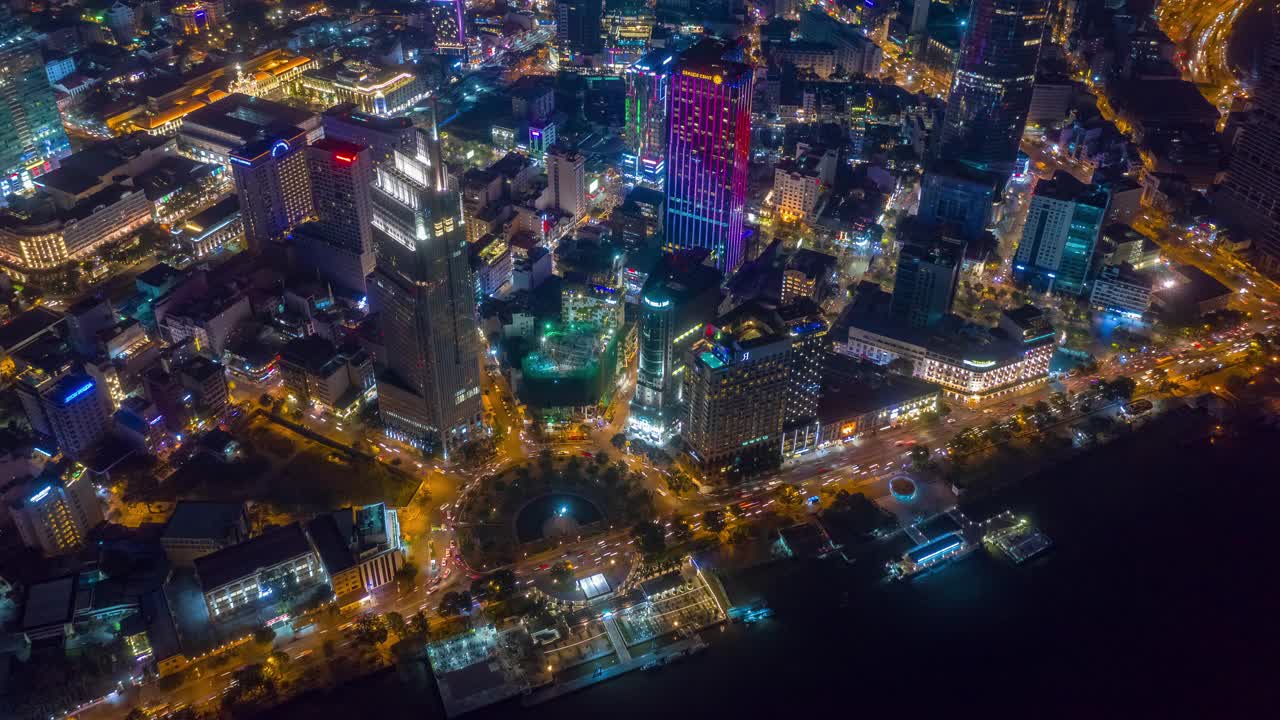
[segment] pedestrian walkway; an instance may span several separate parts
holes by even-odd
[[[914,525],[909,525],[904,530],[908,536],[912,538],[916,542],[920,544],[928,543],[929,539]]]
[[[615,617],[609,616],[604,622],[608,636],[618,656],[620,665],[630,662],[632,658],[618,625]]]

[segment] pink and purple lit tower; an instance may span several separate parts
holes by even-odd
[[[719,40],[704,39],[677,57],[670,82],[668,128],[665,231],[665,244],[672,249],[703,248],[712,251],[717,267],[728,277],[745,260],[746,238],[744,219],[750,141],[753,70],[749,65],[727,59],[737,48]]]

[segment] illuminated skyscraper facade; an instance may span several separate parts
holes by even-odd
[[[306,148],[315,221],[305,223],[294,230],[293,239],[299,251],[301,261],[315,268],[327,280],[343,288],[365,293],[366,277],[374,271],[375,255],[372,238],[370,189],[373,183],[374,171],[373,150],[365,146],[326,137]]]
[[[271,242],[278,241],[312,212],[312,201],[309,174],[305,150],[307,145],[306,132],[294,126],[282,134],[254,141],[231,152],[229,156],[241,209],[247,247],[252,252],[260,252]]]
[[[391,160],[378,167],[375,187],[372,192],[374,237],[377,250],[376,270],[367,281],[371,310],[377,314],[385,350],[377,383],[380,411],[387,432],[415,445],[441,448],[446,457],[453,449],[478,436],[483,427],[480,391],[480,337],[475,315],[475,296],[459,194],[448,190],[433,131],[416,157],[396,149]]]
[[[753,84],[753,71],[749,65],[723,59],[727,49],[723,42],[705,39],[676,58],[670,84],[666,189],[669,203],[665,217],[665,242],[671,248],[703,248],[711,251],[717,268],[729,276],[745,259],[744,205],[746,200]]]
[[[435,41],[435,45],[438,50],[461,50],[466,48],[465,21],[465,10],[463,0],[431,0],[430,5],[431,20]]]
[[[0,197],[30,187],[32,178],[57,167],[56,160],[70,153],[70,145],[64,130],[35,34],[24,26],[0,20],[0,174]]]
[[[967,34],[963,40],[949,96],[942,137],[941,151],[944,158],[956,160],[981,169],[1009,172],[1013,168],[1029,110],[1042,38],[1047,18],[1047,0],[973,0],[967,23]]]
[[[626,149],[623,154],[624,172],[632,179],[659,187],[663,185],[666,173],[667,124],[670,83],[675,53],[668,50],[659,50],[651,53],[626,69],[627,92],[625,126]]]

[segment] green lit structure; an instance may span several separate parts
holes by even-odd
[[[529,352],[520,363],[520,375],[516,384],[518,397],[535,415],[545,422],[578,420],[596,416],[610,401],[615,385],[619,339],[617,331],[603,329],[592,323],[547,323],[535,349]]]

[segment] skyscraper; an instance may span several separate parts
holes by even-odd
[[[1262,118],[1245,126],[1234,149],[1224,181],[1212,198],[1226,223],[1244,233],[1244,238],[1253,240],[1259,251],[1259,262],[1263,270],[1273,275],[1280,274],[1280,164],[1275,159],[1280,156],[1280,84],[1280,32],[1273,30],[1271,45],[1260,70],[1261,80],[1255,93]]]
[[[623,154],[624,170],[629,177],[656,186],[662,186],[665,176],[668,105],[672,66],[675,55],[672,50],[655,50],[625,70],[627,92],[624,134],[628,149]]]
[[[316,268],[327,280],[347,289],[364,293],[367,277],[374,270],[375,254],[372,240],[370,188],[373,182],[374,171],[373,150],[361,145],[325,138],[306,149],[314,212],[318,220],[301,225],[294,231],[293,238],[305,263]]]
[[[629,406],[628,433],[653,444],[663,445],[676,434],[680,426],[680,403],[686,350],[703,336],[702,329],[714,320],[719,300],[720,272],[702,263],[706,251],[687,251],[663,256],[643,286],[639,307],[637,388]]]
[[[580,56],[600,53],[603,47],[602,30],[604,9],[602,0],[558,0],[556,4],[557,32],[557,42],[562,57],[576,58]]]
[[[376,269],[368,281],[371,310],[377,314],[385,351],[377,384],[381,416],[387,432],[413,444],[440,447],[445,454],[478,435],[482,428],[480,388],[480,337],[475,315],[474,286],[470,271],[460,196],[448,190],[433,127],[417,157],[396,149],[391,160],[378,167],[372,195],[372,223],[377,251]]]
[[[931,327],[951,311],[963,259],[964,247],[960,243],[941,238],[935,238],[931,236],[916,243],[909,240],[904,243],[900,252],[895,273],[895,283],[889,310],[891,316],[912,327]]]
[[[1040,181],[1035,188],[1022,234],[1014,258],[1014,278],[1041,290],[1081,295],[1086,293],[1093,253],[1103,225],[1110,198],[1109,193],[1098,185],[1086,185],[1065,172],[1057,172],[1052,180]]]
[[[271,242],[280,240],[312,211],[312,199],[305,150],[307,144],[306,131],[293,127],[282,133],[251,142],[231,152],[229,156],[241,209],[247,247],[252,252],[260,252]]]
[[[669,201],[665,218],[665,242],[672,248],[704,248],[712,251],[717,267],[728,276],[745,260],[744,208],[746,197],[754,71],[748,65],[723,59],[730,48],[721,41],[704,39],[677,57],[671,80],[666,189]]]
[[[1047,0],[974,0],[966,23],[967,33],[962,42],[948,100],[941,145],[942,156],[976,167],[1007,173],[1013,169],[1030,105],[1041,42],[1047,17]]]
[[[21,25],[0,17],[0,174],[0,197],[30,186],[31,178],[56,167],[56,160],[70,153],[70,145],[64,130],[36,37],[32,31]]]
[[[757,312],[762,309],[755,301],[737,307],[731,315],[718,321],[712,332],[695,344],[688,353],[685,387],[684,419],[681,434],[692,456],[709,475],[750,474],[775,468],[781,459],[781,447],[791,364],[792,340],[785,327],[775,325],[776,314]]]

